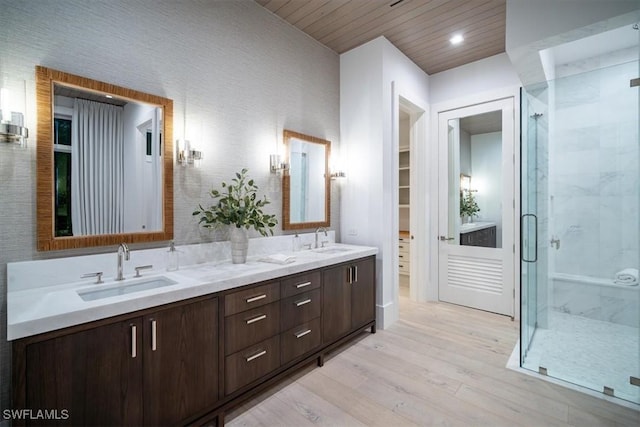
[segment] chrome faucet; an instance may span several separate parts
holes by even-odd
[[[124,279],[123,272],[123,257],[127,262],[130,258],[130,252],[128,247],[125,243],[121,243],[118,248],[117,255],[117,275],[115,279],[116,281],[120,281]]]
[[[315,248],[319,248],[318,236],[318,232],[323,231],[325,236],[328,236],[327,231],[325,227],[318,227],[315,232]]]

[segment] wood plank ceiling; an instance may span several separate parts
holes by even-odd
[[[256,2],[336,52],[343,53],[382,35],[430,75],[501,53],[505,51],[505,36],[506,0],[255,0]],[[462,44],[454,46],[449,41],[453,34],[462,34],[465,39]]]

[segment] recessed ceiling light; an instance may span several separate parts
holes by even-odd
[[[112,99],[113,97],[114,96],[108,95],[106,95],[106,98]]]
[[[450,39],[450,43],[453,45],[457,45],[463,42],[464,41],[464,37],[460,34],[459,34],[452,36]]]

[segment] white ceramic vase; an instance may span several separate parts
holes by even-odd
[[[248,247],[248,232],[246,228],[239,228],[232,224],[229,229],[229,234],[231,246],[232,263],[237,264],[241,264],[246,262]]]

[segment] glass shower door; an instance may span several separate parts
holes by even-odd
[[[622,280],[640,268],[640,141],[639,136],[640,88],[630,86],[630,80],[639,76],[638,60],[561,76],[554,80],[526,87],[522,92],[521,267],[522,276],[521,337],[521,367],[636,403],[640,403],[640,359],[640,287],[634,279]]]

